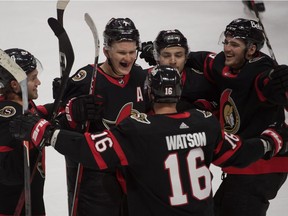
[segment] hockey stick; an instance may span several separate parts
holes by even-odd
[[[60,46],[59,52],[61,56],[62,56],[66,63],[65,65],[61,64],[60,64],[62,72],[61,82],[62,84],[60,90],[60,92],[54,102],[53,106],[53,110],[52,114],[50,118],[52,121],[56,118],[58,109],[59,109],[61,100],[64,93],[71,69],[74,62],[74,54],[72,45],[68,36],[65,30],[61,24],[55,19],[53,18],[49,18],[48,23],[51,28],[57,37],[59,41]],[[35,175],[37,170],[37,165],[40,161],[42,157],[42,153],[41,150],[40,150],[34,166],[31,175],[30,180],[30,184],[34,178]],[[19,199],[16,210],[14,215],[20,215],[24,200],[24,193],[23,191]],[[45,140],[44,139],[41,143],[39,148],[41,149],[43,148],[45,144]]]
[[[270,54],[270,55],[274,62],[275,66],[279,65],[278,64],[274,53],[270,42],[264,28],[264,26],[260,17],[260,15],[255,3],[255,1],[253,1],[255,0],[251,1],[251,4],[254,12],[258,20],[260,26],[262,27],[264,36],[265,37],[266,45]]]
[[[57,19],[62,26],[63,26],[63,20],[64,12],[70,0],[58,0],[57,3]]]
[[[22,98],[22,109],[23,115],[28,109],[28,101],[27,80],[27,76],[23,69],[13,60],[10,57],[10,56],[0,49],[0,65],[6,69],[17,81],[20,85],[21,86]],[[29,142],[27,141],[23,141],[24,165],[24,186],[23,197],[25,194],[25,212],[26,216],[31,216],[31,196],[30,175],[30,167],[29,146]],[[24,203],[21,206],[21,208],[17,210],[18,204],[15,211],[15,212],[19,212],[15,215],[20,215],[20,213],[22,209]],[[21,199],[24,201],[24,197]]]
[[[59,23],[60,23],[62,27],[63,25],[63,18],[66,7],[68,4],[70,0],[58,0],[57,3],[57,19]],[[61,58],[61,55],[59,55],[60,62],[60,66],[61,64],[65,64],[64,59]],[[60,74],[62,77],[62,70],[60,70]],[[59,43],[59,51],[60,49],[60,41]]]
[[[48,19],[48,23],[50,27],[54,32],[59,41],[59,46],[60,64],[60,68],[62,73],[61,80],[61,87],[59,92],[58,93],[57,97],[54,102],[51,115],[49,119],[55,119],[58,113],[58,109],[59,109],[64,92],[66,87],[70,72],[72,68],[74,61],[74,54],[73,50],[72,45],[68,36],[68,35],[63,27],[56,19],[52,17]]]
[[[93,35],[95,47],[95,54],[94,65],[92,73],[91,82],[89,91],[89,95],[94,93],[96,81],[97,71],[99,56],[100,45],[98,33],[96,26],[91,17],[88,13],[85,13],[84,17],[86,22],[90,29]],[[83,172],[83,167],[79,162],[78,166],[76,180],[74,192],[73,203],[72,202],[71,216],[77,216],[78,198]],[[89,122],[86,122],[86,131],[90,130],[89,129]]]

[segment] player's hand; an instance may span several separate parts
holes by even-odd
[[[61,82],[61,78],[58,77],[54,78],[54,79],[52,83],[52,87],[53,99],[55,99],[59,93],[60,92]]]
[[[287,105],[288,104],[288,100],[287,96],[288,92],[288,66],[286,65],[281,65],[277,66],[268,72],[267,77],[264,81],[263,94],[269,101],[275,104],[283,105]]]
[[[45,145],[49,145],[49,143],[52,133],[56,127],[52,127],[50,122],[44,119],[41,119],[39,116],[31,114],[32,113],[28,113],[23,115],[19,115],[12,119],[9,124],[9,129],[12,136],[19,140],[23,140],[30,141],[38,148],[42,148],[41,144],[44,139],[45,141]]]
[[[262,133],[260,137],[262,139],[266,141],[270,146],[269,145],[270,150],[265,154],[264,159],[269,159],[274,156],[278,154],[278,155],[282,155],[288,152],[288,128],[286,124],[285,123],[281,124],[280,123],[276,123],[272,125],[264,131]]]
[[[86,96],[75,97],[77,98],[72,98],[67,104],[65,109],[66,117],[69,123],[70,127],[75,129],[79,124],[83,124],[87,121],[95,121],[100,119],[102,115],[101,115],[104,108],[103,104],[104,100],[101,96],[97,95],[84,95]]]
[[[157,64],[154,58],[153,51],[154,47],[153,46],[153,42],[151,41],[147,41],[149,42],[143,42],[142,44],[142,48],[140,56],[140,58],[145,60],[150,66],[155,65]]]

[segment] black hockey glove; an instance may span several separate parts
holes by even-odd
[[[101,96],[97,95],[84,95],[86,96],[75,97],[77,98],[72,98],[67,104],[65,109],[66,117],[71,128],[75,129],[76,128],[77,128],[83,124],[87,121],[95,121],[100,119],[102,115],[101,114],[104,108],[103,104],[104,100]]]
[[[55,99],[59,93],[60,92],[61,82],[61,78],[56,77],[56,79],[55,77],[52,83],[52,87],[53,99]]]
[[[287,105],[288,103],[288,99],[286,94],[288,94],[288,66],[286,65],[279,65],[265,74],[266,78],[263,81],[263,94],[267,99],[269,101],[272,103],[282,105]]]
[[[50,145],[50,140],[53,133],[56,128],[56,124],[52,126],[51,123],[44,119],[41,119],[39,116],[28,113],[29,114],[19,115],[17,116],[9,122],[9,129],[12,136],[19,140],[24,140],[32,142],[35,145],[36,149],[37,147],[40,151],[43,146],[39,146],[41,145],[43,139],[45,145]]]
[[[284,123],[282,124],[276,123],[270,126],[269,127],[269,128],[262,132],[262,133],[260,137],[265,143],[266,141],[265,148],[265,152],[266,152],[263,158],[265,159],[269,159],[274,156],[278,154],[278,155],[282,155],[288,152],[288,128],[286,124]]]
[[[153,46],[153,42],[151,41],[147,41],[149,42],[143,42],[142,44],[142,48],[140,56],[140,58],[145,60],[150,66],[156,65],[157,64],[154,58],[153,51],[154,47]]]

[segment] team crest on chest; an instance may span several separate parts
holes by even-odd
[[[222,107],[221,112],[221,119],[224,125],[224,128],[226,132],[234,134],[237,133],[240,127],[240,118],[239,113],[232,98],[230,97],[232,89],[228,89],[224,91],[221,98],[221,103]]]
[[[12,117],[12,116],[16,114],[16,109],[12,106],[7,106],[3,107],[0,111],[0,116],[6,118]]]
[[[84,79],[87,75],[87,71],[83,70],[80,70],[76,75],[72,77],[72,80],[75,81],[80,81]]]

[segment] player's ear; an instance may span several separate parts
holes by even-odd
[[[106,58],[110,58],[108,50],[104,47],[103,50],[103,52]]]
[[[253,56],[257,50],[257,46],[255,44],[251,44],[248,46],[247,53],[248,57]]]
[[[21,91],[21,88],[19,84],[16,80],[12,80],[10,84],[13,91],[17,93]]]

